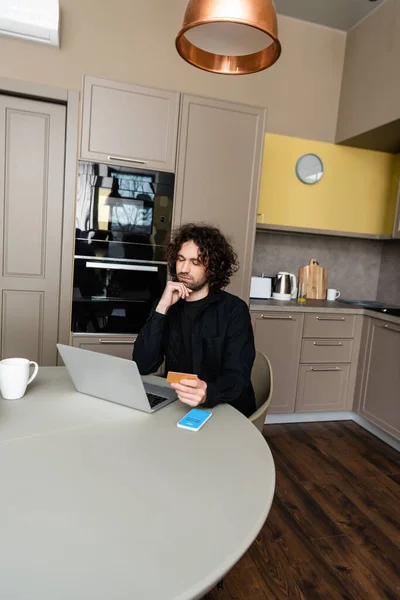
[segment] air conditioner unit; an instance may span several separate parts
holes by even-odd
[[[0,35],[4,35],[47,44],[59,47],[59,23],[60,19],[59,0],[0,0]]]

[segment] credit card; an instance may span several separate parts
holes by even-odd
[[[179,372],[175,372],[169,371],[166,380],[171,383],[179,383],[183,379],[191,379],[196,380],[198,375]]]

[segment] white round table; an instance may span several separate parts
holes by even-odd
[[[175,424],[189,409],[178,401],[150,415],[77,393],[63,367],[42,368],[22,399],[15,401],[0,400],[0,598],[7,600],[184,600],[200,598],[222,578],[247,550],[259,532],[270,510],[275,486],[274,462],[267,444],[254,426],[231,406],[218,406],[207,424],[197,433],[180,429]]]

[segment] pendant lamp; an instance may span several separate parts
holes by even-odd
[[[176,48],[181,57],[195,67],[218,74],[239,75],[255,73],[271,66],[278,60],[281,52],[281,45],[277,36],[277,18],[273,0],[190,0],[185,13],[182,27],[176,38]]]

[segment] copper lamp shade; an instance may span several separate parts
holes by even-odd
[[[277,18],[273,0],[190,0],[185,13],[182,28],[176,38],[176,48],[181,57],[193,66],[213,73],[233,75],[251,74],[268,68],[278,60],[281,52],[281,45],[277,36]]]

